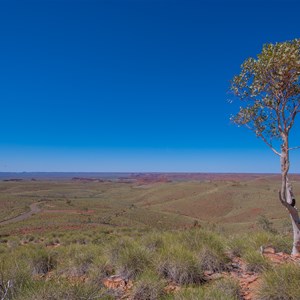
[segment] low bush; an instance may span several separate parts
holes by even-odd
[[[250,249],[245,253],[244,258],[247,264],[247,271],[252,272],[261,272],[269,268],[270,266],[270,265],[267,259],[264,258],[260,252],[253,250]]]
[[[20,246],[20,239],[17,237],[10,237],[8,240],[7,244],[8,248],[12,251],[16,249]]]
[[[60,258],[59,263],[57,269],[57,273],[63,275],[74,277],[79,277],[84,275],[88,273],[93,264],[95,259],[102,256],[102,252],[100,247],[93,245],[87,245],[72,244],[58,249]]]
[[[207,271],[220,272],[226,270],[228,261],[228,259],[225,255],[221,255],[213,250],[208,248],[204,247],[201,251],[198,257],[199,257],[199,262],[202,269]]]
[[[225,278],[218,280],[211,285],[207,290],[205,295],[203,299],[206,300],[238,300],[242,299],[239,283],[235,280],[228,278]]]
[[[16,261],[14,256],[8,257],[1,257],[0,262],[0,299],[13,299],[21,291],[31,286],[33,282],[30,272],[26,265],[21,261]]]
[[[154,232],[149,234],[148,233],[145,237],[144,236],[142,241],[146,249],[147,249],[151,252],[154,252],[160,250],[164,245],[163,233]]]
[[[299,266],[291,264],[287,264],[276,267],[263,273],[261,284],[258,291],[258,296],[260,300],[299,300],[300,296],[300,270]]]
[[[269,261],[263,257],[259,251],[260,246],[267,246],[272,245],[278,251],[288,249],[291,243],[290,238],[264,231],[249,235],[241,235],[237,237],[231,237],[228,242],[214,232],[200,228],[193,228],[188,230],[164,231],[119,230],[97,231],[85,233],[67,232],[62,234],[52,233],[42,233],[43,235],[26,236],[27,243],[23,246],[18,237],[12,236],[7,237],[7,243],[0,243],[0,258],[2,262],[0,269],[0,300],[7,293],[6,299],[23,300],[90,299],[117,299],[124,295],[121,290],[109,290],[103,287],[103,279],[112,275],[119,275],[126,279],[134,279],[134,285],[130,296],[133,300],[174,299],[235,300],[239,299],[239,290],[236,282],[228,279],[216,280],[212,283],[205,284],[204,271],[219,272],[226,271],[229,262],[228,251],[239,255],[246,261],[248,271],[263,272],[263,281],[260,291],[261,299],[267,300],[278,299],[299,299],[300,290],[296,286],[296,281],[289,279],[299,275],[290,265],[278,275],[276,269],[271,269]],[[181,285],[180,291],[170,295],[163,292],[167,281]],[[60,247],[46,247],[45,242],[50,239],[60,239]],[[84,245],[77,242],[82,238],[89,242]],[[272,294],[273,285],[279,290]],[[286,278],[281,283],[280,276]]]
[[[170,280],[178,284],[184,284],[202,283],[204,280],[204,273],[199,261],[193,253],[184,247],[180,245],[174,245],[166,247],[159,257],[157,265],[158,270],[161,275]]]
[[[100,286],[102,285],[102,283],[103,279],[112,275],[113,275],[114,271],[115,271],[113,266],[109,263],[108,258],[102,255],[98,255],[94,260],[92,265],[90,266],[88,274],[89,276],[89,281]]]
[[[195,228],[188,231],[185,231],[181,233],[180,239],[187,248],[191,250],[196,252],[200,251],[205,247],[212,250],[219,255],[224,255],[225,249],[225,240],[222,239],[218,234],[214,232],[209,230],[205,230],[201,228]]]
[[[165,283],[156,275],[150,272],[147,272],[141,276],[136,282],[133,289],[132,296],[131,300],[142,300],[140,299],[149,300],[154,300],[161,299],[165,294],[164,287]]]
[[[285,252],[287,253],[291,251],[290,246],[292,242],[290,236],[285,236],[272,233],[264,231],[263,231],[248,235],[250,234],[245,235],[245,234],[237,236],[231,237],[227,243],[229,251],[232,255],[237,256],[243,257],[248,251],[259,251],[261,246],[271,246],[275,248],[276,252]]]
[[[247,246],[244,238],[233,236],[227,242],[228,247],[230,255],[233,256],[241,257],[245,252],[247,248]]]
[[[33,275],[44,275],[55,268],[57,264],[57,253],[53,251],[47,251],[46,249],[39,247],[35,247],[31,249],[30,250],[29,259],[30,267],[32,271]]]
[[[259,216],[258,216],[256,224],[257,224],[259,228],[270,233],[277,233],[277,231],[273,228],[273,224],[265,215],[261,215]]]
[[[115,243],[113,247],[111,248],[109,253],[110,259],[111,264],[116,266],[116,269],[119,274],[126,278],[134,278],[142,273],[147,269],[149,269],[153,267],[152,257],[149,251],[141,245],[136,242],[132,239],[128,239],[123,241]]]
[[[249,247],[253,249],[254,250],[259,250],[261,246],[270,246],[274,247],[277,251],[290,251],[287,246],[287,244],[291,245],[291,240],[289,243],[290,237],[286,237],[279,235],[267,232],[258,232],[250,236],[248,235],[247,239],[245,236],[244,239],[245,243],[249,245]]]
[[[229,278],[224,278],[218,280],[207,287],[195,287],[191,288],[183,289],[174,295],[174,300],[200,300],[198,299],[205,300],[240,300],[242,299],[238,282]]]
[[[202,287],[189,287],[187,288],[181,289],[180,291],[174,294],[174,300],[199,300],[199,299],[203,300],[205,296],[205,289]]]
[[[56,282],[50,281],[46,282],[44,281],[35,282],[30,288],[23,291],[16,296],[13,300],[62,300],[60,299],[69,300],[94,299],[109,300],[115,299],[109,292],[102,289],[96,286],[92,286],[84,283],[78,283],[72,284],[66,281],[62,281]]]
[[[8,247],[4,244],[0,244],[0,256],[2,254],[6,254],[8,251]]]

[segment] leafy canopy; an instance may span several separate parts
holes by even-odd
[[[276,154],[280,154],[272,147],[272,140],[282,138],[288,134],[294,123],[295,118],[300,108],[300,39],[280,43],[264,45],[261,53],[257,55],[257,59],[251,58],[247,59],[241,66],[241,73],[233,78],[231,85],[231,90],[244,104],[240,107],[239,112],[230,119],[238,125],[243,125],[254,131],[256,135],[269,145]]]

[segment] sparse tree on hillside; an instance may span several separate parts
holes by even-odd
[[[300,230],[299,217],[291,184],[288,180],[288,175],[290,166],[289,151],[300,147],[291,147],[289,142],[290,132],[294,124],[297,115],[300,111],[300,39],[294,40],[281,43],[263,45],[262,51],[256,59],[252,58],[247,59],[242,65],[240,74],[234,77],[231,84],[231,91],[243,102],[237,114],[231,118],[234,123],[238,125],[244,125],[255,133],[257,137],[263,140],[274,153],[279,156],[280,160],[282,180],[281,189],[279,193],[279,198],[281,202],[287,209],[290,215],[292,222],[294,237],[292,254],[300,253]]]

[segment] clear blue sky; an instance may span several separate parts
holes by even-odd
[[[299,1],[240,1],[140,0],[80,1],[70,0],[50,1],[44,0],[28,1],[0,0],[0,95],[1,107],[0,130],[0,171],[182,171],[205,172],[279,172],[279,161],[268,148],[249,131],[230,124],[229,116],[236,111],[235,105],[230,105],[227,101],[231,96],[227,93],[230,79],[239,71],[240,64],[248,57],[260,53],[263,43],[284,41],[300,37]],[[291,171],[300,172],[300,153],[292,156],[294,166]],[[300,145],[300,135],[294,134]],[[290,143],[297,144],[296,139]]]

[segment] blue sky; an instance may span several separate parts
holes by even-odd
[[[2,114],[0,120],[0,171],[174,171],[213,172],[279,172],[279,161],[270,150],[247,129],[234,127],[229,120],[230,114],[236,111],[235,104],[228,104],[228,89],[231,78],[239,72],[240,64],[247,58],[260,52],[264,43],[290,40],[300,36],[299,1],[245,1],[135,0],[89,1],[53,0],[25,1],[1,0],[0,5],[0,97]],[[300,154],[294,153],[292,157],[292,172],[299,172]],[[290,142],[295,145],[300,143],[298,123],[296,125],[294,139]]]

